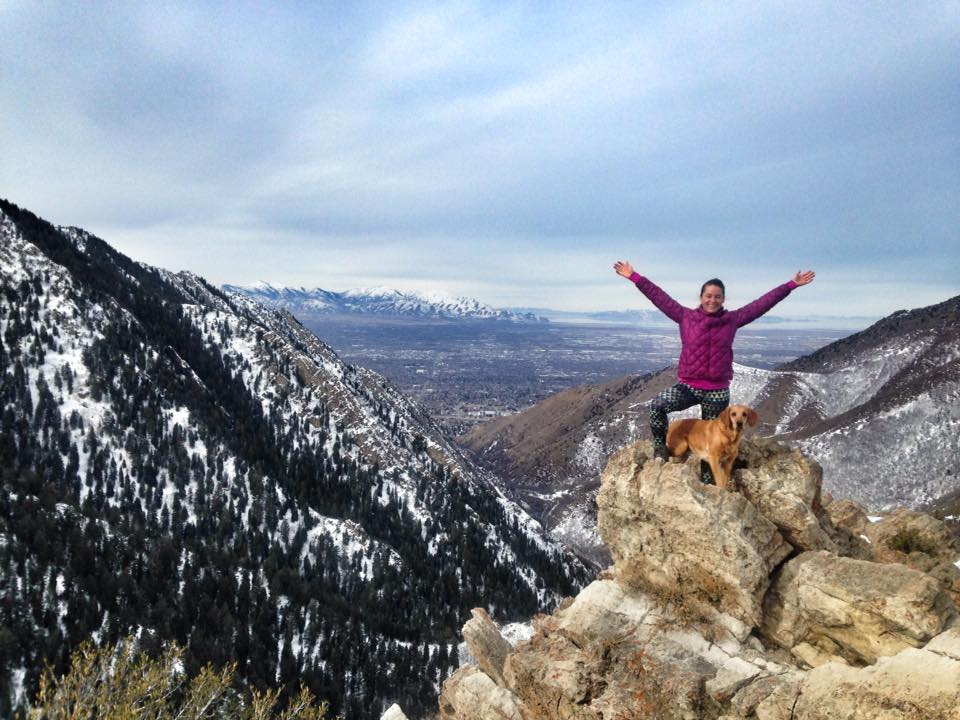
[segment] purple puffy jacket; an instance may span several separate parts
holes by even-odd
[[[706,314],[700,307],[693,309],[683,307],[649,279],[634,272],[629,278],[646,297],[667,316],[679,324],[682,344],[678,370],[678,379],[689,386],[703,390],[714,390],[728,387],[733,376],[733,342],[737,329],[751,322],[767,312],[798,286],[792,281],[780,285],[756,300],[734,311],[721,310],[713,315]]]

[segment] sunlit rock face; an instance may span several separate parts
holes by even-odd
[[[940,524],[916,512],[887,522],[868,519],[858,508],[820,497],[821,467],[794,449],[767,440],[744,444],[734,477],[733,493],[699,483],[695,466],[652,460],[649,444],[636,443],[613,454],[604,472],[598,499],[598,528],[614,559],[613,567],[551,615],[535,617],[533,637],[508,648],[487,616],[477,612],[463,632],[478,667],[463,667],[444,684],[440,702],[441,718],[520,718],[524,720],[603,720],[614,718],[758,719],[871,718],[956,718],[960,702],[960,622],[948,581],[923,570],[940,568],[954,549]],[[912,528],[910,554],[891,548],[888,541],[904,526]],[[897,551],[910,563],[894,563]],[[924,562],[919,547],[933,554]]]

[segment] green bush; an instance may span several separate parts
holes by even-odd
[[[919,552],[931,555],[935,555],[937,550],[936,546],[932,540],[926,536],[921,534],[916,528],[909,528],[905,527],[899,529],[896,533],[887,540],[887,546],[892,549],[908,554],[915,552]]]

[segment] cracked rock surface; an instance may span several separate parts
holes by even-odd
[[[637,443],[622,449],[609,460],[598,497],[600,531],[614,558],[614,566],[553,614],[536,616],[532,638],[510,647],[486,612],[477,609],[463,632],[478,667],[465,666],[446,681],[439,700],[442,720],[600,720],[653,718],[786,720],[896,718],[960,720],[960,620],[949,586],[924,572],[922,559],[899,565],[889,552],[877,558],[870,540],[858,537],[869,530],[857,508],[838,505],[834,514],[820,504],[820,466],[794,450],[765,440],[745,444],[734,478],[741,491],[729,493],[699,483],[695,467],[652,460],[649,444]],[[931,532],[937,527],[912,515],[902,521]]]

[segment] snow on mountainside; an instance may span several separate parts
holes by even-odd
[[[451,667],[457,629],[473,606],[484,605],[507,620],[548,607],[583,582],[584,572],[442,434],[426,413],[378,374],[344,363],[290,314],[217,289],[190,273],[172,273],[135,263],[81,229],[57,228],[5,201],[0,201],[0,629],[4,645],[0,675],[0,716],[7,716],[35,685],[45,660],[59,666],[83,639],[112,642],[132,631],[151,647],[172,639],[185,646],[188,670],[235,660],[243,677],[261,686],[303,681],[348,719],[364,718],[398,700],[407,708],[427,708]]]
[[[329,314],[358,314],[391,317],[427,319],[502,320],[517,322],[541,322],[542,319],[531,313],[522,313],[494,308],[471,298],[449,296],[441,293],[404,291],[383,287],[350,290],[342,293],[319,289],[292,288],[260,282],[247,286],[223,285],[225,291],[246,295],[268,306],[286,309],[296,315]]]
[[[777,406],[790,409],[781,413],[777,429],[787,439],[797,442],[824,466],[825,487],[839,497],[848,497],[877,509],[901,505],[916,507],[927,504],[960,487],[960,296],[933,306],[893,314],[865,330],[779,368],[781,373],[793,377],[793,391],[777,392],[773,383],[768,384],[765,405],[773,415]]]
[[[773,371],[736,365],[731,390],[732,401],[755,406],[762,420],[755,433],[794,442],[823,465],[825,488],[838,497],[848,497],[878,510],[898,505],[919,507],[960,487],[960,303],[960,296],[932,307],[897,313],[850,337]],[[675,368],[646,376],[625,378],[602,385],[575,388],[552,397],[517,415],[499,418],[475,428],[458,440],[479,459],[505,478],[512,493],[557,537],[601,565],[608,557],[595,532],[593,498],[605,458],[632,439],[649,437],[649,400],[676,381]],[[670,417],[696,416],[696,408]]]

